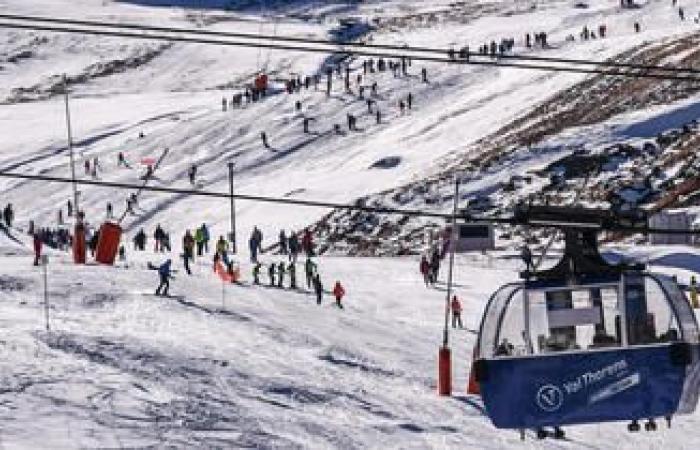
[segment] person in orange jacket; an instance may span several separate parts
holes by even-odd
[[[336,299],[336,305],[341,309],[343,309],[343,306],[341,302],[345,294],[345,290],[339,281],[336,281],[336,282],[333,289],[333,293]]]
[[[451,302],[452,318],[452,327],[455,328],[459,325],[459,328],[463,328],[463,324],[461,318],[462,306],[456,295],[454,295]]]

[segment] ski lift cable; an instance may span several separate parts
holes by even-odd
[[[424,210],[383,207],[365,206],[359,203],[351,204],[346,204],[312,200],[305,200],[244,194],[234,194],[210,191],[144,185],[114,182],[80,179],[42,175],[35,175],[6,172],[0,172],[0,177],[50,183],[75,183],[81,185],[115,189],[123,189],[127,190],[138,189],[151,192],[229,199],[233,198],[237,200],[288,205],[295,207],[314,207],[350,211],[358,211],[379,214],[385,214],[432,218],[449,220],[454,216],[450,213],[434,212]],[[593,222],[572,222],[548,220],[534,220],[518,217],[479,217],[463,212],[458,215],[459,220],[466,223],[475,224],[525,225],[530,226],[597,230],[649,234],[700,235],[700,229],[688,230],[654,228],[646,226],[614,226]]]
[[[381,50],[392,50],[400,52],[435,54],[444,56],[450,50],[441,48],[403,45],[371,44],[348,41],[336,42],[322,39],[298,38],[287,36],[274,36],[259,34],[205,30],[196,30],[174,27],[164,27],[126,23],[116,23],[35,16],[27,16],[8,14],[0,14],[0,19],[41,22],[58,24],[105,27],[137,30],[195,34],[203,36],[210,36],[266,40],[295,43],[324,45],[336,47],[357,47],[362,49]],[[700,75],[700,70],[689,67],[668,66],[617,62],[613,61],[595,61],[572,58],[562,58],[515,54],[502,54],[498,58],[519,61],[541,62],[630,69],[652,71],[670,72]],[[476,57],[483,56],[469,52],[470,57]],[[398,54],[392,56],[402,56]]]
[[[291,51],[322,53],[330,53],[339,52],[354,55],[377,57],[406,57],[421,61],[480,66],[494,66],[499,67],[599,75],[695,82],[700,82],[700,77],[661,74],[648,72],[652,70],[666,70],[662,67],[656,67],[650,66],[638,72],[580,68],[563,66],[525,63],[513,63],[500,60],[453,59],[446,56],[440,57],[436,56],[414,55],[407,54],[405,47],[402,53],[391,53],[372,49],[368,50],[359,45],[357,49],[347,48],[334,43],[327,43],[325,48],[302,45],[305,41],[301,39],[300,44],[289,45],[285,44],[259,42],[263,40],[276,38],[252,35],[243,39],[253,39],[257,41],[240,41],[213,39],[208,39],[201,37],[207,35],[197,31],[183,30],[193,36],[183,36],[173,35],[176,29],[164,29],[166,34],[152,33],[153,27],[140,27],[139,31],[148,32],[147,34],[132,31],[127,27],[100,24],[88,26],[108,27],[113,29],[78,28],[74,27],[46,25],[38,23],[19,23],[15,21],[1,22],[4,16],[0,15],[0,27],[25,30],[56,32],[142,39],[243,47],[253,47]]]

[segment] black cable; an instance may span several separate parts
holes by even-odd
[[[335,42],[327,40],[245,33],[204,30],[197,30],[173,27],[163,27],[124,23],[115,23],[79,20],[5,14],[0,14],[0,19],[31,21],[52,23],[130,29],[144,31],[172,32],[194,34],[205,36],[227,37],[323,45],[338,47],[350,46],[382,50],[394,50],[399,52],[447,54],[448,50],[433,47],[405,46],[381,44],[371,44],[348,41]],[[578,59],[507,54],[498,56],[503,59],[584,65],[652,71],[670,72],[700,75],[700,70],[692,68],[680,67],[670,67],[640,64],[622,63],[611,61],[594,61]],[[470,57],[486,57],[488,56],[470,53]],[[399,56],[409,57],[408,55],[400,54]]]
[[[308,207],[315,207],[351,211],[359,211],[378,214],[385,214],[434,218],[450,220],[453,214],[434,212],[384,207],[372,207],[359,204],[353,205],[309,200],[302,200],[254,195],[236,194],[189,189],[183,189],[91,180],[74,180],[70,178],[0,172],[0,177],[36,181],[63,183],[76,183],[80,185],[84,185],[126,190],[139,189],[145,191],[216,198],[234,199],[265,203],[270,203]],[[525,219],[510,217],[476,217],[463,212],[457,218],[467,223],[478,224],[523,225],[546,228],[553,227],[563,229],[568,228],[583,229],[581,228],[603,231],[614,231],[632,233],[651,234],[700,235],[700,230],[679,230],[644,227],[614,226],[606,226],[596,223],[577,223],[546,221],[529,221]]]
[[[337,52],[355,55],[378,57],[402,57],[400,55],[378,52],[338,49],[325,49],[306,46],[293,46],[289,45],[226,41],[157,34],[145,34],[122,31],[114,31],[33,25],[28,25],[0,22],[0,27],[37,31],[60,32],[78,34],[88,34],[104,36],[156,40],[242,47],[255,47],[279,50],[319,53],[330,53]],[[700,78],[668,75],[653,74],[638,72],[623,72],[563,67],[559,66],[505,63],[500,61],[480,61],[422,56],[408,56],[414,60],[467,65],[488,66],[572,73],[639,78],[646,78],[675,81],[700,82]]]

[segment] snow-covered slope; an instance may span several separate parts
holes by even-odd
[[[1,179],[2,202],[13,202],[18,219],[9,236],[0,231],[0,448],[144,447],[368,448],[499,448],[535,445],[494,429],[480,411],[479,400],[463,395],[475,335],[468,330],[453,332],[457,399],[438,399],[435,394],[435,361],[441,333],[445,283],[432,290],[423,287],[414,258],[358,259],[325,257],[319,258],[325,288],[340,279],[348,291],[346,310],[334,310],[328,297],[319,308],[308,293],[250,286],[246,241],[253,226],[261,226],[269,246],[279,231],[307,227],[332,211],[238,201],[238,236],[245,286],[223,286],[211,272],[208,257],[198,261],[193,277],[178,273],[169,299],[152,297],[156,275],[145,266],[172,257],[178,267],[183,232],[207,222],[216,236],[228,232],[228,199],[143,193],[137,211],[124,220],[128,267],[73,266],[62,252],[50,252],[49,275],[52,331],[43,331],[41,270],[32,269],[27,226],[57,227],[57,213],[71,196],[70,186]],[[237,193],[342,202],[362,198],[398,206],[448,210],[452,171],[464,171],[462,206],[480,194],[493,194],[499,209],[545,186],[541,179],[508,195],[500,191],[504,182],[547,166],[587,143],[591,151],[623,140],[637,143],[694,119],[698,94],[691,89],[659,97],[654,84],[635,91],[647,95],[644,101],[604,105],[595,120],[549,128],[529,149],[517,140],[552,118],[564,117],[571,97],[594,102],[607,85],[579,74],[547,73],[501,68],[427,64],[429,83],[420,82],[421,62],[413,61],[408,76],[395,77],[389,72],[363,74],[362,59],[349,60],[353,79],[362,74],[366,97],[375,81],[382,122],[378,125],[353,81],[353,93],[344,92],[342,79],[334,79],[333,95],[326,97],[323,83],[288,96],[279,81],[318,73],[329,60],[319,55],[0,30],[0,170],[68,177],[70,173],[60,75],[70,79],[70,105],[79,176],[87,178],[82,163],[100,158],[99,179],[139,184],[144,160],[170,150],[153,183],[160,186],[190,188],[185,172],[196,163],[200,189],[228,193],[227,163],[236,162],[235,186]],[[678,39],[695,39],[698,4],[685,4],[687,20],[681,22],[668,0],[640,2],[640,9],[620,9],[618,0],[598,1],[581,10],[568,1],[399,2],[273,2],[238,2],[222,5],[188,2],[185,8],[157,7],[150,1],[0,0],[2,12],[327,38],[340,27],[339,18],[367,19],[376,29],[361,39],[381,43],[473,48],[513,36],[517,53],[594,59],[629,58],[655,48],[670,49]],[[577,427],[567,431],[573,442],[537,443],[546,448],[696,448],[700,441],[698,414],[676,421],[672,430],[629,436],[620,424]],[[500,256],[459,259],[456,292],[464,300],[467,329],[475,329],[487,296],[501,284],[516,278],[518,265],[508,252]],[[121,214],[129,192],[84,186],[79,194],[90,225],[100,225],[108,202]],[[221,100],[237,94],[262,68],[272,75],[274,90],[265,100],[222,112]],[[173,234],[174,248],[170,255],[132,252],[129,241],[142,226],[150,236],[157,222]],[[404,245],[420,252],[424,223],[411,222],[394,228],[387,236],[414,234]],[[656,261],[688,281],[695,258],[669,258]],[[547,30],[551,49],[524,49],[524,34]],[[608,25],[609,38],[581,42],[578,35],[584,25],[594,30],[601,23]],[[401,115],[397,104],[411,92],[413,109]],[[357,115],[359,131],[347,131],[346,114]],[[124,152],[132,167],[117,168],[117,153]],[[399,163],[391,168],[372,167],[388,157]],[[303,117],[314,117],[309,135],[302,132]],[[272,148],[263,148],[259,137],[264,130]],[[281,257],[267,254],[264,263],[279,262]],[[357,235],[366,242],[379,231]],[[664,64],[689,54],[662,58]],[[635,21],[642,23],[642,33],[634,33]]]

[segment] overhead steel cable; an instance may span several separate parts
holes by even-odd
[[[212,198],[233,199],[247,201],[288,205],[294,207],[312,207],[350,211],[358,211],[377,214],[383,214],[433,218],[451,220],[453,215],[449,213],[434,212],[422,210],[367,206],[360,203],[348,204],[310,200],[304,200],[257,195],[224,193],[200,190],[152,186],[115,182],[66,178],[43,175],[35,175],[5,172],[0,172],[0,177],[50,183],[75,183],[82,185],[105,188],[129,190],[137,189],[159,193],[198,196]],[[483,217],[473,216],[463,211],[458,214],[458,218],[462,221],[475,224],[523,225],[543,227],[569,228],[649,234],[700,235],[700,230],[681,230],[653,228],[646,226],[642,227],[622,226],[607,226],[594,222],[582,222],[578,223],[561,221],[545,220],[526,220],[516,217]]]
[[[450,49],[430,47],[381,44],[371,44],[349,41],[333,41],[318,39],[282,36],[223,31],[205,30],[197,30],[174,27],[165,27],[127,23],[116,23],[68,19],[6,14],[0,14],[0,19],[23,21],[31,21],[57,24],[116,28],[144,31],[197,34],[203,36],[209,36],[233,38],[254,39],[265,41],[270,41],[325,45],[344,48],[351,47],[376,50],[391,50],[399,52],[398,56],[410,56],[403,53],[424,53],[442,55],[446,55]],[[682,67],[627,63],[611,61],[597,61],[569,58],[564,58],[511,54],[498,55],[498,58],[519,61],[540,62],[639,70],[668,72],[700,75],[700,69],[695,69],[691,67]],[[470,53],[470,57],[488,57],[488,55]]]
[[[36,31],[59,32],[77,34],[89,34],[103,36],[167,41],[241,47],[263,48],[292,51],[319,53],[343,53],[362,56],[395,58],[404,56],[415,60],[454,64],[481,66],[486,66],[559,72],[637,78],[647,78],[671,81],[700,82],[700,77],[657,74],[645,72],[619,71],[577,68],[539,64],[509,63],[497,59],[493,60],[479,61],[471,59],[451,59],[447,57],[416,56],[407,53],[399,54],[377,51],[347,49],[341,46],[322,48],[305,45],[292,45],[247,41],[239,41],[180,36],[165,31],[165,34],[136,32],[121,30],[67,27],[25,23],[5,22],[0,17],[0,27]],[[197,34],[193,30],[186,33]]]

